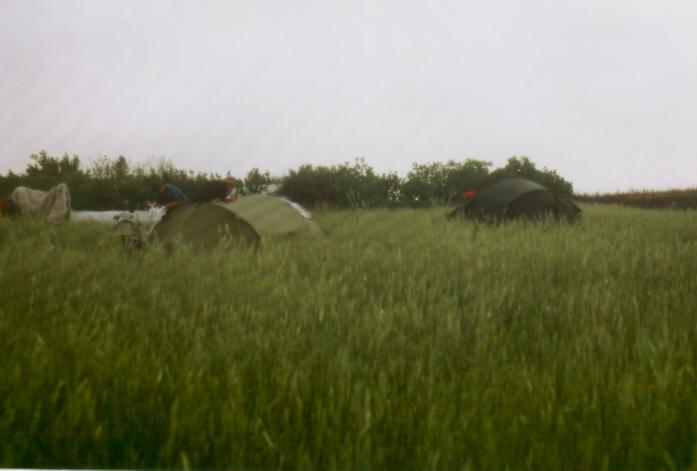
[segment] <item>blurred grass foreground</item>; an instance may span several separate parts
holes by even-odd
[[[84,223],[54,227],[28,221],[0,221],[0,466],[55,468],[332,469],[613,470],[697,469],[697,213],[584,205],[584,219],[574,226],[509,223],[495,228],[445,220],[446,209],[326,211],[316,215],[329,237],[264,245],[256,252],[228,246],[197,255],[182,247],[169,253],[154,243],[141,251],[125,251],[103,225]]]

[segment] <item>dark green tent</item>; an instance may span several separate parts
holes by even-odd
[[[459,217],[465,217],[488,222],[498,222],[506,219],[551,220],[565,220],[571,222],[575,221],[579,216],[581,211],[568,196],[550,191],[541,185],[530,180],[518,177],[503,178],[480,190],[472,197],[449,213],[448,219]]]
[[[225,238],[247,245],[258,245],[262,240],[304,236],[315,236],[325,234],[318,223],[311,218],[308,212],[296,204],[285,199],[267,195],[251,195],[230,203],[193,203],[179,207],[169,212],[153,229],[154,234],[166,247],[178,239],[192,246],[194,250],[211,248],[222,242]]]

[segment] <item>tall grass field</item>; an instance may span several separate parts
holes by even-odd
[[[328,233],[326,239],[265,243],[255,253],[233,246],[195,255],[183,247],[169,254],[155,243],[138,252],[121,247],[107,226],[72,223],[57,228],[30,221],[0,220],[0,463],[1,467],[362,470],[652,470],[697,469],[697,212],[645,210],[585,204],[582,222],[573,226],[512,223],[493,228],[446,220],[447,208],[424,210],[326,211],[315,216]]]

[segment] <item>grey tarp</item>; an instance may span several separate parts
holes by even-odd
[[[44,219],[50,222],[59,222],[67,220],[70,216],[71,204],[70,191],[67,184],[63,183],[54,187],[48,191],[41,191],[22,186],[15,188],[8,198],[19,209],[19,215]]]

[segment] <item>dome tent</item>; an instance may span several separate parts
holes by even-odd
[[[207,249],[216,246],[226,239],[237,241],[247,245],[259,245],[263,240],[303,236],[315,236],[325,234],[318,223],[312,219],[310,213],[294,203],[284,199],[268,195],[249,195],[230,203],[194,203],[181,206],[169,211],[153,229],[153,233],[166,247],[179,239],[192,246],[194,250]]]
[[[563,220],[574,222],[579,216],[581,211],[568,196],[553,192],[533,181],[518,177],[511,177],[499,180],[484,188],[455,209],[449,214],[448,219],[459,217],[466,217],[488,222],[497,222],[508,219],[545,220],[550,219],[558,221]]]

